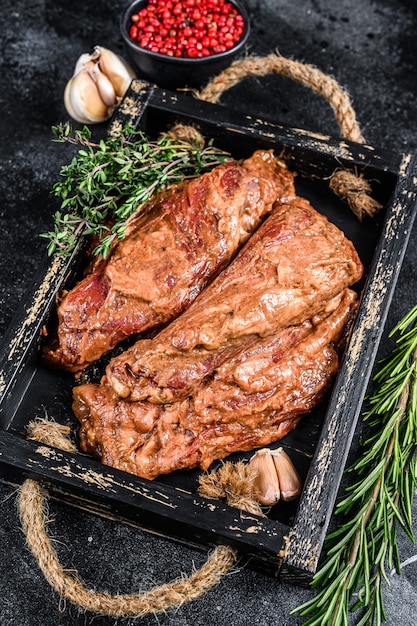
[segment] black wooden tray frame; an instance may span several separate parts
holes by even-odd
[[[416,198],[416,156],[409,154],[397,154],[302,130],[289,128],[251,117],[224,107],[203,102],[189,95],[162,90],[144,81],[134,80],[111,126],[113,134],[127,123],[153,134],[177,121],[193,125],[218,145],[240,157],[257,148],[272,148],[284,157],[290,166],[310,180],[325,180],[339,167],[365,173],[367,178],[378,182],[376,193],[381,195],[386,205],[382,214],[374,221],[379,233],[362,294],[361,305],[342,365],[331,394],[316,445],[310,455],[302,496],[289,524],[248,514],[213,500],[209,500],[168,483],[147,481],[101,465],[85,455],[68,453],[30,440],[13,425],[14,418],[22,401],[30,391],[38,366],[38,354],[42,329],[54,310],[56,294],[75,279],[83,254],[81,241],[71,258],[45,259],[45,272],[27,295],[3,342],[0,358],[0,478],[17,485],[27,478],[34,478],[47,487],[51,496],[78,507],[146,529],[152,532],[203,550],[219,544],[227,544],[236,548],[251,568],[297,584],[308,584],[316,571],[340,483],[372,372],[380,340],[415,216]]]

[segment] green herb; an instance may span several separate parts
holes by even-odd
[[[169,185],[195,176],[229,159],[230,155],[210,145],[202,148],[187,141],[162,135],[153,142],[142,132],[127,126],[119,135],[95,143],[91,139],[91,131],[86,127],[74,132],[68,123],[51,128],[58,141],[81,146],[70,164],[62,167],[60,173],[63,179],[53,185],[53,193],[62,199],[61,210],[54,214],[54,230],[40,235],[48,240],[48,254],[68,254],[73,250],[80,235],[94,235],[100,240],[94,251],[96,255],[107,256],[114,241],[123,238],[129,218],[140,211],[146,201]]]
[[[326,556],[313,579],[312,587],[320,587],[316,596],[294,610],[304,616],[310,615],[304,626],[347,626],[349,613],[361,609],[360,620],[356,626],[380,626],[385,616],[382,584],[384,580],[389,584],[386,565],[400,573],[400,562],[397,540],[397,531],[400,526],[414,543],[411,512],[416,481],[417,421],[417,305],[407,315],[390,334],[400,333],[393,351],[383,362],[374,380],[375,388],[369,398],[369,408],[363,418],[369,424],[370,434],[362,444],[360,456],[348,470],[358,473],[354,483],[345,490],[345,496],[338,504],[335,512],[346,519],[326,539]]]

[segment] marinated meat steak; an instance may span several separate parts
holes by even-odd
[[[273,211],[230,265],[208,286],[185,312],[151,340],[140,341],[122,355],[111,360],[100,385],[82,385],[74,389],[73,409],[81,424],[80,439],[82,450],[94,455],[104,463],[149,479],[174,470],[198,466],[204,469],[215,459],[270,443],[282,437],[297,424],[303,414],[310,411],[323,397],[339,366],[338,353],[357,306],[357,295],[350,287],[362,277],[363,267],[354,247],[336,227],[314,210],[306,200],[297,198],[284,204],[276,203]]]
[[[63,298],[58,308],[58,322],[57,345],[47,347],[44,353],[47,363],[73,371],[82,369],[99,358],[126,337],[166,323],[180,314],[219,271],[224,268],[266,215],[270,213],[275,200],[285,201],[295,196],[293,176],[271,151],[258,151],[243,162],[230,161],[195,179],[190,180],[173,187],[150,202],[141,216],[130,221],[126,237],[115,246],[108,260],[100,265]]]
[[[100,459],[103,463],[148,479],[179,469],[198,467],[206,469],[213,460],[222,458],[233,452],[244,451],[269,444],[281,438],[294,428],[305,413],[310,411],[322,398],[339,367],[339,352],[356,310],[356,293],[347,288],[341,295],[338,306],[334,310],[280,330],[266,338],[259,338],[253,345],[226,361],[198,386],[194,395],[170,404],[157,404],[146,401],[131,402],[118,398],[107,385],[82,385],[74,389],[74,411],[81,423],[80,438],[82,450]]]
[[[337,305],[341,292],[361,278],[363,267],[354,247],[341,231],[313,208],[306,199],[297,198],[285,204],[277,203],[271,216],[267,218],[234,260],[199,296],[185,312],[170,324],[153,339],[139,341],[127,351],[111,360],[106,370],[107,383],[118,396],[134,401],[147,400],[157,403],[174,402],[192,394],[201,381],[227,360],[258,340],[290,325],[295,325]]]

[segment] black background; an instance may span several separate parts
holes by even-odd
[[[51,228],[51,215],[59,206],[50,192],[61,165],[70,159],[69,149],[52,141],[51,125],[68,119],[63,104],[63,91],[78,56],[98,43],[126,56],[118,25],[124,3],[119,0],[74,1],[58,0],[3,0],[0,13],[0,230],[0,337],[4,334],[45,253],[45,245],[38,235]],[[278,49],[282,55],[317,66],[322,71],[335,77],[350,95],[363,133],[368,144],[400,152],[417,150],[417,85],[416,68],[417,46],[417,5],[411,0],[291,0],[246,0],[253,26],[248,50],[262,56]],[[76,569],[89,586],[115,593],[131,592],[167,581],[204,563],[205,555],[140,531],[50,502],[50,532],[65,568]],[[0,482],[0,626],[22,626],[113,625],[114,619],[84,613],[60,599],[48,585],[26,545],[15,506],[15,488]],[[309,597],[312,593],[245,570],[236,569],[208,594],[166,615],[148,616],[136,621],[145,626],[171,624],[175,626],[217,624],[231,626],[302,624],[301,618],[289,615],[290,610]],[[318,95],[277,75],[256,79],[251,77],[222,95],[221,104],[279,123],[337,136],[340,132],[330,106]],[[417,608],[417,567],[412,557],[416,548],[400,535],[401,560],[405,563],[402,576],[390,575],[391,586],[386,589],[387,624],[414,625]],[[417,297],[415,250],[417,231],[414,227],[387,321],[387,332],[415,304]],[[389,349],[389,342],[384,338],[380,350],[381,356]],[[118,620],[119,625],[133,624],[134,620]]]

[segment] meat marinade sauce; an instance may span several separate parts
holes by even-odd
[[[139,341],[121,355],[111,360],[106,370],[107,382],[118,396],[136,401],[148,399],[157,403],[171,402],[188,396],[202,379],[249,344],[284,327],[297,324],[331,306],[332,298],[337,297],[344,288],[359,280],[363,267],[353,246],[340,231],[323,216],[313,209],[306,200],[298,198],[284,204],[277,204],[273,216],[261,226],[235,260],[198,298],[190,308],[153,339]]]
[[[81,385],[74,389],[74,411],[81,423],[80,438],[82,450],[94,455],[104,463],[149,479],[174,470],[198,466],[205,470],[212,461],[238,451],[245,451],[280,439],[298,424],[301,417],[319,403],[339,368],[339,353],[357,306],[357,294],[348,287],[361,279],[363,267],[354,247],[341,232],[304,199],[298,198],[284,204],[279,203],[236,258],[181,316],[151,341],[156,356],[153,361],[149,341],[142,355],[143,342],[111,361],[101,385]],[[176,383],[158,389],[160,380]],[[149,358],[152,365],[146,373],[143,366]],[[227,348],[231,341],[234,346],[232,354]],[[171,351],[164,361],[164,350]]]

